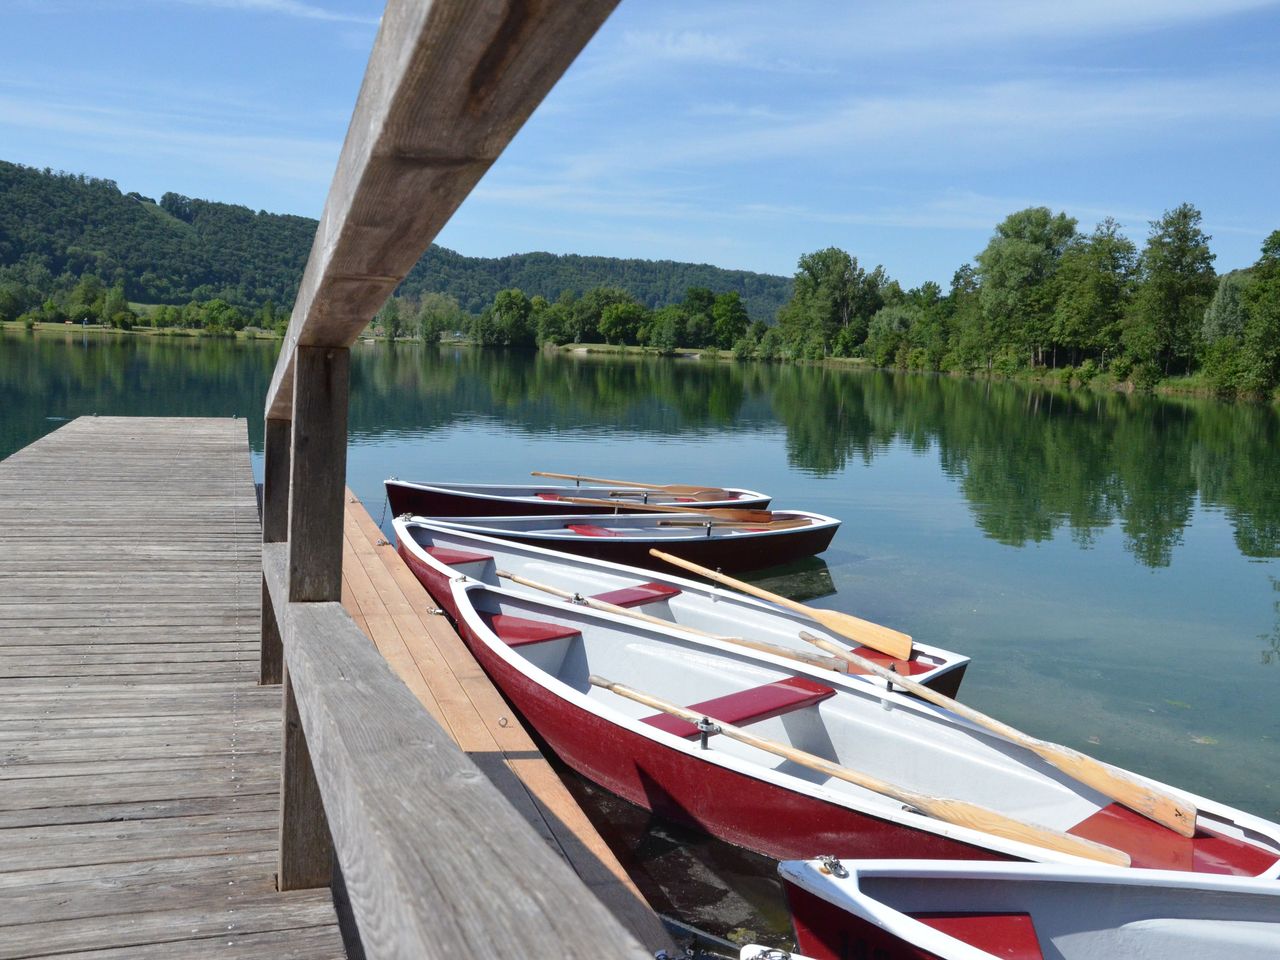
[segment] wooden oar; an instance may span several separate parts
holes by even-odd
[[[908,660],[912,651],[912,638],[906,634],[848,614],[808,606],[654,548],[649,551],[650,555],[733,588],[792,610],[810,618],[842,636],[898,659]]]
[[[840,658],[811,653],[806,650],[795,650],[763,641],[724,636],[666,620],[632,609],[548,585],[502,570],[496,570],[498,577],[575,602],[579,602],[591,608],[627,617],[666,628],[673,629],[797,661],[806,665],[837,672],[847,672],[847,663]]]
[[[700,520],[696,518],[661,520],[657,521],[657,525],[664,526],[696,527],[708,524],[720,529],[765,529],[769,530],[788,529],[811,525],[812,521],[806,517],[789,519],[754,522],[725,520],[716,519],[708,521]]]
[[[1122,851],[1043,826],[1018,820],[981,806],[956,799],[926,795],[856,770],[833,763],[819,756],[753,734],[731,724],[712,719],[723,735],[756,748],[895,800],[938,820],[981,831],[1001,837],[1116,866],[1130,866],[1130,857]],[[703,719],[704,715],[593,674],[588,678],[591,684],[696,725]]]
[[[1120,803],[1186,837],[1194,836],[1198,811],[1193,805],[1141,782],[1127,773],[1068,747],[1037,739],[917,682],[888,670],[821,637],[801,630],[800,638],[902,688],[915,695],[961,716],[1031,751],[1080,782],[1110,797]]]
[[[705,499],[724,499],[734,495],[722,488],[704,485],[700,486],[683,484],[655,484],[622,480],[616,480],[538,471],[531,471],[532,476],[562,479],[616,486],[631,487],[668,493],[673,495],[692,496],[707,494],[716,494]]]
[[[772,521],[774,515],[772,511],[764,510],[733,508],[710,508],[706,509],[631,502],[624,503],[602,499],[575,497],[559,497],[559,502],[611,507],[615,509],[628,511],[644,511],[674,513],[688,516],[692,514],[742,522],[755,523]]]

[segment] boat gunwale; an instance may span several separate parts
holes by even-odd
[[[1280,907],[1280,887],[1271,875],[1241,876],[1146,868],[1113,868],[1076,861],[984,861],[912,859],[848,859],[840,860],[849,876],[841,878],[824,871],[817,860],[789,860],[778,863],[778,873],[785,883],[846,912],[858,920],[874,926],[914,947],[948,960],[993,960],[993,954],[930,926],[864,889],[863,881],[881,879],[992,882],[1017,884],[1024,882],[1128,886],[1274,898]],[[1018,912],[1023,905],[1012,899],[1005,909]]]

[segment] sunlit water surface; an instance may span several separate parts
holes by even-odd
[[[387,478],[517,482],[535,469],[615,478],[744,486],[772,493],[776,505],[814,509],[845,521],[824,561],[758,576],[768,585],[879,621],[974,658],[963,688],[964,700],[1026,730],[1269,818],[1280,818],[1280,714],[1274,702],[1280,679],[1280,418],[1274,408],[1043,389],[933,377],[808,368],[479,352],[468,349],[360,344],[353,348],[348,483],[387,530],[382,481]],[[6,455],[84,413],[246,417],[257,471],[261,474],[262,404],[278,345],[56,333],[0,337],[0,455]],[[659,905],[722,933],[739,926],[785,941],[785,920],[769,862],[695,837],[576,783]]]

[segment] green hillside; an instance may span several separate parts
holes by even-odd
[[[13,282],[37,289],[70,286],[79,275],[95,274],[110,287],[121,281],[130,302],[177,304],[217,298],[254,310],[269,301],[281,307],[291,303],[310,248],[317,221],[167,193],[158,200],[120,191],[114,181],[0,162],[0,283]],[[564,290],[585,291],[602,285],[621,288],[652,308],[681,300],[689,286],[740,294],[753,318],[771,320],[790,294],[789,278],[722,269],[703,264],[530,253],[498,258],[471,258],[434,245],[414,268],[399,292],[407,297],[435,291],[455,297],[464,309],[475,312],[492,302],[498,291],[513,287],[554,300]]]

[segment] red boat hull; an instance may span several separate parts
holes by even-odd
[[[514,500],[495,497],[481,497],[438,490],[425,490],[388,479],[385,487],[392,515],[399,516],[406,513],[418,516],[443,517],[464,517],[597,514],[612,514],[616,508],[557,502],[553,500]],[[710,505],[731,507],[737,509],[768,509],[771,497],[752,497]]]
[[[795,934],[797,952],[815,960],[938,960],[938,955],[908,942],[790,883],[785,883],[785,888]],[[1042,960],[1043,956],[1028,918],[1023,915],[998,915],[983,917],[918,918],[955,936],[961,931],[947,928],[947,921],[961,926],[967,935],[962,937],[964,941],[1008,960]]]
[[[628,540],[621,537],[579,537],[552,540],[505,530],[473,528],[478,532],[513,542],[555,550],[614,563],[666,572],[670,570],[670,565],[649,555],[649,548],[656,547],[708,568],[734,572],[760,569],[785,564],[826,551],[838,528],[832,524],[816,529],[800,528],[750,536],[692,538],[687,540],[649,539]]]
[[[615,794],[657,814],[776,859],[792,859],[826,853],[850,857],[910,857],[981,860],[1006,859],[992,851],[851,810],[843,806],[784,789],[681,752],[619,726],[570,703],[511,666],[472,633],[464,620],[459,621],[460,632],[479,662],[512,704],[564,762],[587,778]]]

